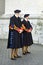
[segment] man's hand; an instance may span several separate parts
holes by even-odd
[[[22,28],[19,32],[20,33],[24,32],[23,31]]]
[[[24,31],[20,28],[19,28],[16,30],[20,33],[22,33]]]
[[[31,30],[26,31],[29,32],[31,32]]]
[[[12,26],[9,26],[9,29],[13,30]]]
[[[31,27],[30,29],[27,29],[27,32],[31,32],[32,31]]]

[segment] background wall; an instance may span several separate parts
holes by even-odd
[[[0,15],[4,14],[5,12],[5,0],[0,0]]]
[[[8,39],[9,26],[10,18],[14,13],[14,10],[17,9],[21,9],[22,10],[21,14],[29,13],[30,15],[30,20],[29,18],[31,25],[32,23],[33,29],[32,34],[34,43],[39,44],[43,44],[43,0],[0,0],[0,14],[5,14],[1,16],[0,19],[0,39]],[[31,16],[32,14],[32,18]]]
[[[25,13],[36,14],[40,14],[41,12],[42,10],[43,12],[43,0],[5,0],[5,14],[12,14],[15,9],[21,9],[23,11],[20,13],[24,14]]]

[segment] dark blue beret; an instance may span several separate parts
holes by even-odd
[[[22,11],[20,10],[15,10],[14,13],[20,13]]]
[[[29,16],[31,14],[26,14],[25,13],[24,18]]]

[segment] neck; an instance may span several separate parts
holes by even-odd
[[[27,21],[29,20],[25,18],[25,21]]]
[[[15,13],[16,18],[18,18],[18,17]]]

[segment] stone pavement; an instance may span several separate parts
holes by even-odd
[[[8,51],[7,46],[7,40],[0,40],[0,65],[43,65],[43,46],[39,45],[37,45],[33,44],[31,47],[31,54],[25,55],[26,56],[22,55],[22,50],[20,49],[18,53],[21,53],[19,54],[23,57],[16,60],[10,60],[10,48]]]

